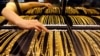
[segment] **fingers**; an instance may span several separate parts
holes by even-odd
[[[44,31],[48,32],[48,29],[44,26],[43,26],[42,22],[41,24],[38,20],[25,20],[21,21],[21,23],[17,24],[20,28],[25,29],[35,29],[39,31],[45,30]]]
[[[42,29],[36,26],[34,28],[38,31],[42,31]]]
[[[39,27],[42,31],[42,29],[47,32],[49,32],[49,31],[46,27],[41,24],[41,25],[38,26],[38,29]]]
[[[43,31],[49,32],[49,31],[45,26],[39,25],[38,27],[38,25],[35,27],[34,28],[39,31],[45,30]]]
[[[48,8],[52,8],[54,6],[52,4],[48,3],[45,4]]]
[[[36,24],[34,28],[39,31],[45,30],[43,31],[49,32],[47,28],[44,26],[43,26],[42,22],[41,24],[38,20],[34,20],[36,21]]]

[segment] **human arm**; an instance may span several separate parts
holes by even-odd
[[[18,16],[17,14],[17,10],[16,6],[14,2],[10,2],[8,3],[7,3],[6,7],[2,10],[2,14],[5,18],[6,17],[7,20],[13,23],[21,28],[26,29],[33,29],[34,28],[40,31],[43,29],[44,30],[47,32],[48,32],[47,28],[44,27],[43,24],[42,24],[36,20],[25,20]],[[33,6],[32,6],[31,2],[27,2],[29,3],[20,3],[21,10],[26,10],[33,7],[36,6],[44,6],[40,3],[41,4],[37,5],[36,4],[38,4],[38,2],[35,4],[35,2]],[[31,7],[30,5],[31,4]],[[51,6],[51,5],[50,4],[50,6]]]

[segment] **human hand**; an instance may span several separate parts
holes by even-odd
[[[16,25],[23,29],[35,29],[39,31],[42,31],[42,29],[47,32],[48,32],[48,29],[45,27],[44,27],[42,23],[41,23],[37,20],[21,20],[23,21],[19,21]]]
[[[44,3],[44,7],[45,6],[49,8],[52,8],[54,6],[52,4],[48,3]]]

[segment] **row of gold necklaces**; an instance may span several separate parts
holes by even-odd
[[[95,56],[99,56],[100,54],[100,30],[81,30],[77,31],[76,30],[72,31],[74,32],[78,39],[79,39],[83,49],[85,56],[93,56],[91,55]]]
[[[87,16],[83,16],[79,15],[80,16],[76,15],[78,16],[72,15],[68,15],[72,21],[73,23],[73,25],[96,25],[96,23],[92,18]]]
[[[70,14],[77,14],[75,15],[79,14],[79,11],[70,6],[68,6],[67,8],[66,6],[65,13]]]
[[[10,29],[5,30],[7,29],[1,29],[0,32],[0,45],[1,43],[0,50],[0,55],[3,56],[7,55],[10,56],[10,52],[13,46],[20,36],[26,32],[26,29],[25,31],[23,30],[18,30],[18,31],[13,29],[9,30]],[[33,20],[36,16],[37,15],[31,16],[25,15],[27,16],[19,16],[22,18],[26,20]],[[14,24],[10,22],[9,22],[5,25],[12,25],[13,27]],[[12,41],[11,42],[11,40],[12,40]],[[9,45],[8,46],[8,44],[9,44]]]
[[[65,56],[63,55],[67,56],[71,56],[69,55],[76,56],[75,51],[73,47],[74,47],[70,38],[67,32],[65,31],[50,31],[49,33],[43,32],[41,32],[40,37],[38,37],[39,33],[40,32],[36,32],[34,35],[34,39],[33,37],[29,50],[30,51],[28,51],[26,56],[31,56],[29,55],[36,56],[41,56],[39,55],[46,56]],[[70,45],[67,44],[68,42],[69,44]],[[62,36],[61,34],[62,32]]]
[[[93,8],[89,8],[81,7],[75,7],[75,9],[80,10],[81,10],[85,13],[83,14],[100,14],[97,10]]]
[[[0,38],[1,38],[0,43],[1,43],[0,50],[0,56],[10,56],[10,51],[11,53],[12,48],[17,40],[21,37],[20,36],[26,32],[28,31],[26,30],[2,30],[4,29],[0,30],[0,35],[1,33]],[[4,41],[4,42],[3,43],[3,41]]]
[[[62,15],[42,15],[39,19],[40,22],[44,24],[65,24],[65,23],[64,19]]]
[[[43,10],[45,7],[35,7],[37,8],[32,8],[27,10],[25,13],[26,15],[29,14],[27,15],[34,14],[41,14]]]
[[[40,15],[39,22],[40,22],[44,24],[65,24],[64,17],[61,15],[42,15],[41,17]],[[24,16],[19,16],[22,18],[26,20],[33,20],[38,18],[35,18],[39,16],[36,15],[32,16],[28,15]]]
[[[54,8],[50,8],[46,9],[44,13],[49,14],[54,14],[52,13],[56,14],[54,13],[59,14],[61,13],[61,12],[59,7],[52,7]]]
[[[53,13],[60,14],[61,12],[59,7],[47,8],[45,9],[45,7],[38,7],[40,8],[37,7],[35,8],[33,8],[26,11],[25,14],[41,14],[42,12],[46,14],[52,14]],[[46,11],[43,12],[44,9]]]
[[[68,31],[50,31],[49,33],[43,32],[38,32],[36,31],[34,35],[30,45],[29,50],[27,53],[27,56],[31,55],[30,54],[34,56],[41,56],[39,55],[47,56],[51,56],[55,55],[60,56],[64,56],[66,54],[68,56],[76,56],[76,52],[75,52],[73,44],[71,38],[67,32]],[[83,49],[82,50],[84,51],[84,55],[89,55],[87,56],[93,55],[97,56],[100,55],[100,42],[99,44],[100,40],[100,30],[94,30],[96,31],[92,30],[82,30],[76,31],[78,30],[73,30],[73,31],[79,40],[79,42],[80,42]],[[11,30],[13,31],[9,30],[11,31],[7,30],[1,30],[0,32],[1,32],[0,34],[2,35],[1,37],[1,41],[0,39],[1,43],[4,38],[7,40],[0,46],[0,51],[2,52],[1,55],[2,56],[6,55],[10,56],[10,53],[13,46],[18,39],[22,35],[26,32],[28,31],[24,30],[26,31],[19,31]],[[10,45],[6,46],[8,42],[10,43],[8,44]],[[8,32],[7,34],[3,34],[7,32]],[[7,35],[11,35],[9,36],[7,37]],[[9,40],[13,39],[12,40],[12,41]],[[46,44],[48,45],[43,45]],[[5,49],[3,48],[6,47]],[[6,37],[4,37],[5,35]]]
[[[51,7],[53,8],[48,8],[43,12],[46,14],[60,14],[62,9],[61,7]],[[34,8],[27,10],[25,14],[41,14],[44,8],[40,8],[36,7],[38,8]],[[75,9],[70,6],[68,7],[66,7],[65,13],[70,14],[79,14],[78,10]]]
[[[70,14],[82,14],[77,10],[81,10],[85,13],[83,14],[100,14],[97,10],[92,8],[78,7],[74,7],[68,6],[67,8],[66,6],[65,13]],[[29,10],[24,13],[26,14],[41,14],[45,8],[46,7],[38,7],[30,9]],[[54,13],[59,14],[60,14],[62,9],[61,7],[55,7],[51,8],[47,8],[44,12],[46,14],[54,14],[52,13],[56,14]]]

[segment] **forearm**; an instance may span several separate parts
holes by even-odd
[[[50,8],[54,7],[53,6],[53,5],[49,3],[45,3],[37,2],[29,2],[29,6],[34,7],[44,6]]]
[[[2,15],[9,21],[13,23],[19,27],[23,29],[36,29],[40,31],[43,29],[44,30],[47,32],[49,31],[43,26],[44,25],[39,22],[40,21],[34,20],[25,20],[20,17],[16,14],[17,10],[15,4],[13,3],[8,3],[6,7],[2,10]],[[23,7],[29,7],[28,8],[30,7],[26,6],[25,5],[27,4],[24,4],[24,6],[22,4],[21,6],[24,10],[27,9]],[[39,6],[43,4],[38,4],[40,5],[36,5]],[[37,4],[37,3],[36,2],[36,4]]]
[[[5,8],[4,8],[2,12],[2,15],[9,21],[15,24],[17,24],[19,22],[23,20],[24,19],[22,19],[13,11],[9,9]]]
[[[37,2],[29,2],[31,6],[32,5],[33,7],[44,6],[45,6],[45,3]]]
[[[17,9],[14,3],[12,2],[7,3],[7,6],[3,9],[2,14],[5,18],[6,16],[6,19],[14,23],[15,24],[19,21],[20,21],[24,20],[20,18],[16,13],[17,13]],[[20,6],[22,10],[24,10],[37,6],[43,6],[44,4],[45,3],[33,2],[30,2],[26,3],[20,3]]]
[[[32,7],[36,7],[45,6],[45,3],[35,2],[28,2],[26,3],[20,3],[20,6],[22,10],[26,10],[32,8]]]

